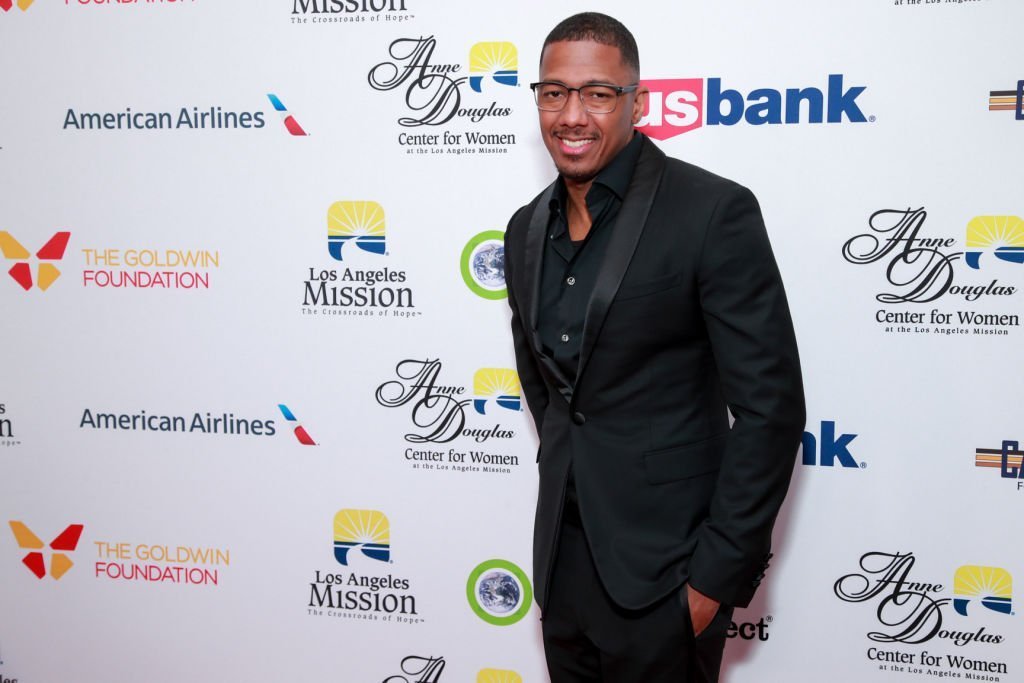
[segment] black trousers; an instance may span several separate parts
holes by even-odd
[[[642,610],[626,610],[615,604],[604,589],[596,570],[575,505],[567,500],[552,579],[549,584],[548,604],[543,616],[542,629],[546,659],[552,683],[712,683],[717,681],[732,608],[723,606],[705,631],[694,637],[685,588]]]

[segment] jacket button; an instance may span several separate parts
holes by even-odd
[[[572,417],[573,423],[577,425],[583,425],[586,420],[585,416],[580,412],[575,412]]]

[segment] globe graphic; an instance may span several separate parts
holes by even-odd
[[[504,262],[504,245],[499,242],[487,242],[480,246],[471,257],[470,267],[474,278],[481,286],[491,289],[499,289],[505,287]]]
[[[492,571],[482,576],[477,587],[477,593],[481,607],[494,614],[506,614],[516,609],[521,601],[521,588],[513,576],[501,571]]]

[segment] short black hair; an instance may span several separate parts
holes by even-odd
[[[636,77],[639,78],[640,68],[637,44],[632,34],[621,22],[605,14],[594,12],[583,12],[566,18],[553,28],[544,41],[541,53],[541,60],[543,60],[544,51],[550,43],[566,41],[591,41],[618,48],[624,65],[635,72]]]

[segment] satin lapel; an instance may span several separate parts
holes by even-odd
[[[550,202],[555,186],[553,182],[540,196],[534,209],[527,232],[524,259],[524,273],[527,279],[527,298],[523,308],[527,313],[527,332],[539,363],[559,392],[567,401],[571,400],[572,387],[568,380],[552,358],[544,353],[538,330],[540,290],[542,275],[543,254],[546,244],[547,229],[550,217]]]
[[[587,309],[576,382],[580,381],[608,311],[634,254],[648,216],[665,167],[665,154],[646,138],[643,148],[624,200],[623,205],[614,225],[609,226],[613,232]]]
[[[527,323],[535,349],[539,352],[541,348],[540,340],[537,334],[543,253],[550,212],[549,204],[555,188],[554,182],[540,195],[532,214],[526,237],[524,261],[524,269],[527,280],[528,300],[524,302],[528,318]]]

